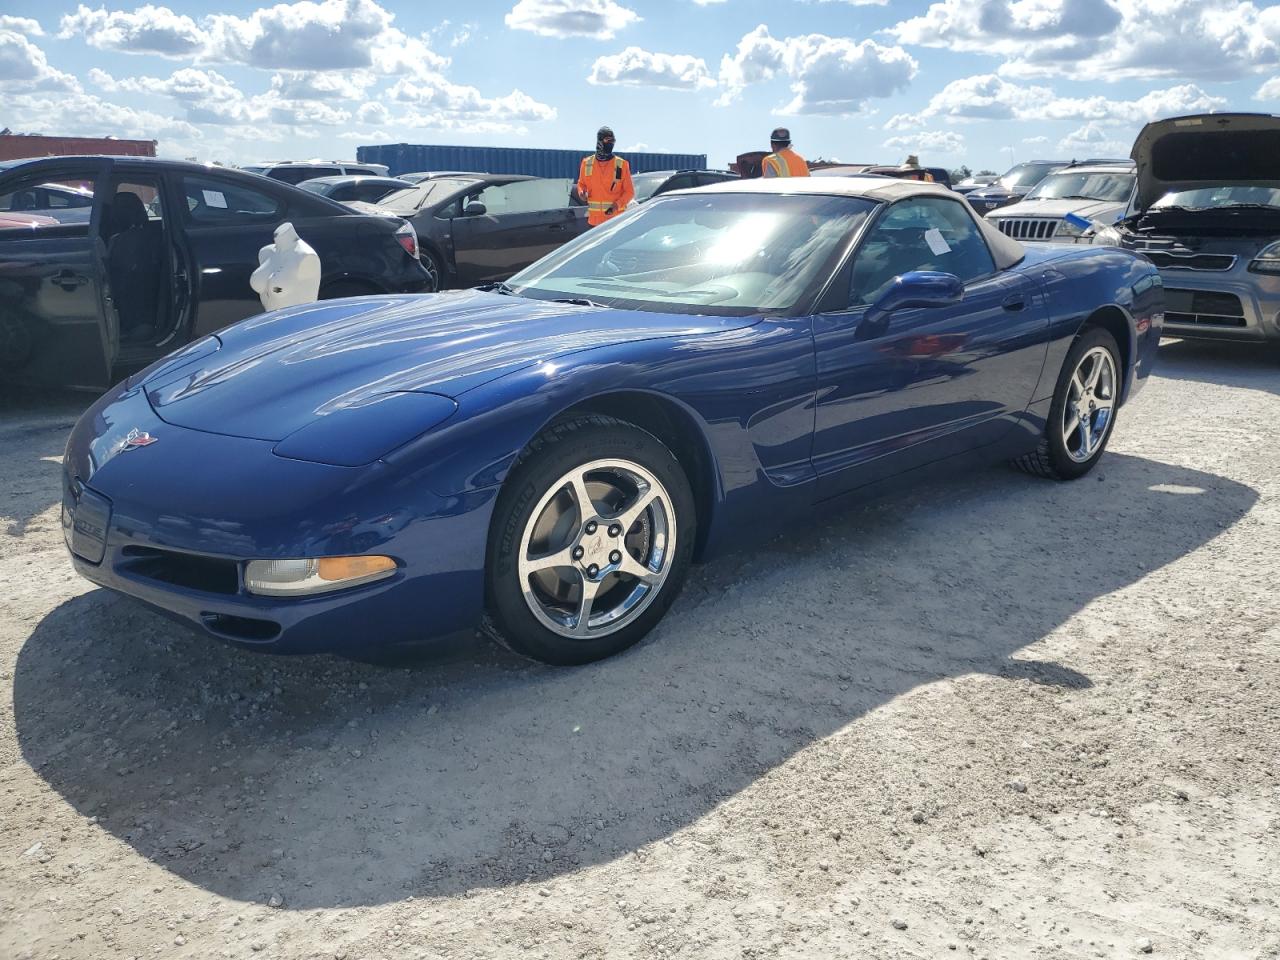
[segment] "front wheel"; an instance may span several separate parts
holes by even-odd
[[[696,529],[692,494],[686,476],[670,450],[654,436],[635,426],[604,416],[583,416],[557,422],[535,439],[509,479],[496,505],[488,549],[486,632],[516,652],[551,665],[583,664],[611,656],[635,644],[657,624],[681,589],[691,558]]]
[[[1102,456],[1114,426],[1122,380],[1118,346],[1109,332],[1099,327],[1089,327],[1084,330],[1072,346],[1063,365],[1052,401],[1047,424],[1036,450],[1014,461],[1015,465],[1029,473],[1059,480],[1076,479],[1088,473]]]

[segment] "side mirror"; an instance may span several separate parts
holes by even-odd
[[[487,207],[482,203],[478,201],[472,201],[465,206],[464,215],[469,217],[476,216],[483,216],[487,214]]]
[[[930,271],[912,271],[894,278],[887,289],[869,306],[859,326],[859,338],[863,339],[883,334],[888,326],[890,315],[900,309],[939,307],[958,302],[963,298],[964,286],[958,277],[949,273]]]

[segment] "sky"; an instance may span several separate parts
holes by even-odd
[[[1126,156],[1141,124],[1158,117],[1223,110],[1280,112],[1280,6],[1221,0],[944,0],[935,3],[864,0],[432,0],[310,0],[266,6],[251,0],[173,0],[167,5],[95,6],[51,0],[6,0],[0,19],[0,125],[16,132],[157,139],[159,155],[238,164],[271,159],[354,158],[357,145],[397,142],[592,149],[598,125],[612,125],[620,150],[707,153],[710,167],[725,167],[738,153],[765,148],[772,128],[787,125],[802,155],[851,162],[898,162],[912,152],[926,165],[1004,170],[1018,160]]]

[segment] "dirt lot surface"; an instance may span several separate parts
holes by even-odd
[[[57,519],[59,455],[84,399],[55,395],[8,403],[0,418],[0,958],[710,958],[1252,958],[1280,956],[1280,364],[1251,350],[1168,344],[1158,376],[1124,412],[1101,470],[1077,484],[1050,484],[997,467],[846,512],[790,539],[701,568],[663,626],[644,645],[613,661],[572,671],[530,666],[478,640],[451,645],[431,662],[389,669],[333,658],[269,658],[220,647],[75,577],[65,556]]]

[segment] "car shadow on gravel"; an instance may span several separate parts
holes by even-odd
[[[647,643],[612,661],[572,670],[531,666],[480,642],[456,643],[429,663],[389,670],[330,657],[272,658],[230,649],[196,636],[130,601],[99,589],[62,604],[39,623],[19,653],[14,680],[15,721],[22,755],[55,792],[101,828],[182,879],[231,899],[262,902],[278,894],[288,909],[362,905],[545,880],[634,853],[691,825],[813,744],[902,695],[945,678],[987,673],[1011,684],[1052,684],[1070,699],[1092,681],[1069,665],[1017,654],[1061,627],[1076,640],[1072,617],[1093,601],[1131,585],[1202,546],[1241,519],[1257,499],[1254,490],[1223,478],[1146,459],[1110,453],[1097,473],[1075,484],[1053,484],[995,468],[832,515],[826,524],[696,570],[685,594]],[[893,743],[871,744],[869,774],[908,762]]]
[[[0,450],[4,457],[4,471],[0,489],[0,535],[23,537],[33,519],[61,501],[61,461],[69,433],[80,413],[93,402],[94,396],[82,393],[40,391],[24,394],[0,391]]]
[[[1263,391],[1280,395],[1280,349],[1274,343],[1241,343],[1225,341],[1178,340],[1162,342],[1155,370],[1156,375],[1163,379],[1188,381]]]

